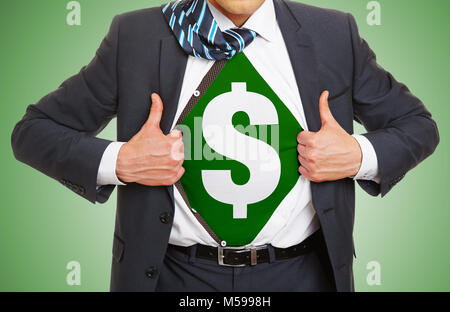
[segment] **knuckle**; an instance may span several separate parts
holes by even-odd
[[[184,159],[184,154],[179,152],[180,151],[172,151],[169,156],[168,158],[169,164],[174,166],[178,165],[181,161],[182,163]]]
[[[316,171],[311,175],[312,181],[317,182],[323,182],[323,178],[321,174],[318,172]]]
[[[171,140],[169,141],[170,147],[170,148],[172,151],[176,149],[178,146],[179,148],[179,141],[176,139]]]
[[[171,185],[175,183],[176,183],[176,176],[173,174],[172,174],[166,178],[166,183],[167,185]]]
[[[315,162],[314,159],[315,154],[314,150],[309,150],[304,153],[305,155],[305,159],[306,157],[309,161],[314,162]]]
[[[309,151],[306,151],[302,153],[304,158],[309,159],[310,157],[310,155],[311,151],[307,150]]]
[[[177,174],[179,169],[179,166],[176,162],[170,169],[170,173],[171,175],[175,175]]]
[[[172,142],[170,140],[166,140],[163,144],[162,147],[165,151],[169,151],[170,152],[172,148]]]
[[[177,172],[178,172],[178,169],[179,171],[183,163],[183,160],[181,159],[174,159],[172,162],[172,169]]]
[[[169,179],[171,180],[171,184],[172,184],[176,183],[179,179],[179,175],[178,171]]]
[[[180,152],[184,152],[184,145],[183,141],[179,140],[181,141],[177,141],[176,146],[176,151]]]
[[[316,174],[311,174],[310,179],[311,181],[315,182],[319,182],[319,179]]]
[[[168,147],[169,151],[173,153],[173,152],[184,149],[183,143],[181,139],[173,139],[168,141]]]
[[[177,168],[176,167],[178,164],[178,160],[173,157],[173,155],[171,155],[168,159],[168,163],[171,167],[171,169]]]
[[[298,154],[303,156],[305,151],[305,148],[302,146],[300,144],[297,148]]]

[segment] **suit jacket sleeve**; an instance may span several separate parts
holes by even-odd
[[[348,17],[351,34],[354,64],[353,79],[353,95],[355,120],[363,125],[369,132],[363,135],[371,142],[376,152],[381,180],[379,184],[372,181],[358,181],[361,187],[370,194],[376,196],[381,193],[381,197],[388,193],[394,185],[402,179],[406,173],[427,157],[432,154],[439,142],[439,136],[436,123],[432,119],[430,113],[419,99],[412,94],[404,84],[400,83],[388,72],[383,69],[377,64],[375,55],[366,42],[359,36],[357,26],[353,17],[349,13]]]
[[[102,190],[97,191],[96,186],[97,173],[101,158],[110,141],[95,137],[117,113],[117,55],[119,31],[119,18],[115,17],[111,25],[109,32],[102,42],[92,61],[77,74],[63,82],[57,90],[47,95],[35,104],[29,105],[23,118],[14,128],[11,139],[13,151],[16,158],[49,176],[59,181],[73,191],[92,202],[106,200],[102,194]]]

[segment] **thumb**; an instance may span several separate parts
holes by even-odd
[[[322,123],[322,127],[324,127],[326,123],[328,123],[334,121],[334,118],[329,108],[328,101],[329,93],[328,91],[324,91],[321,95],[319,101],[319,109],[321,121]]]
[[[154,92],[151,96],[151,100],[152,102],[148,119],[146,123],[148,127],[149,126],[154,127],[160,129],[160,123],[162,115],[163,109],[163,104],[161,99],[159,95],[155,93]]]

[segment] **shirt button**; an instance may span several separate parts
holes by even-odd
[[[165,213],[161,213],[159,219],[160,217],[160,221],[164,224],[165,224],[169,223],[170,219],[171,218],[170,213],[164,212]]]
[[[195,90],[194,92],[194,96],[197,97],[200,95],[200,91],[199,90]]]
[[[158,269],[157,271],[156,267],[151,266],[148,270],[147,268],[146,275],[147,277],[151,279],[153,279],[157,276],[158,272]]]

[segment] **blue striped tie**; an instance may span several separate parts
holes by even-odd
[[[257,34],[251,30],[243,28],[232,28],[221,32],[208,7],[206,0],[178,0],[161,6],[163,14],[183,50],[188,54],[197,57],[212,60],[217,60],[230,59],[236,54],[240,52],[254,40]]]

